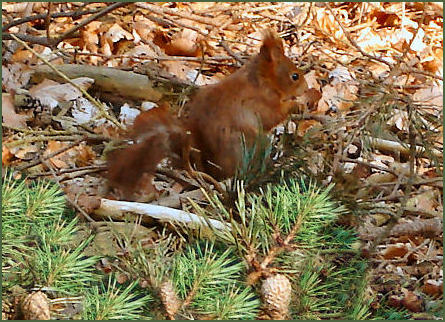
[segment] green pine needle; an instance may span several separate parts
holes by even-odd
[[[2,178],[2,217],[3,225],[6,224],[5,220],[10,219],[12,216],[22,214],[25,209],[24,197],[26,192],[26,186],[24,180],[13,180],[13,171],[6,168],[4,178]]]
[[[196,313],[209,315],[215,319],[248,318],[256,316],[259,306],[259,302],[251,289],[239,281],[241,274],[244,269],[244,265],[234,256],[233,252],[229,249],[223,252],[218,252],[214,250],[214,244],[208,243],[190,245],[183,253],[177,257],[175,263],[172,274],[172,279],[175,283],[179,296],[184,300],[191,297],[191,306]]]
[[[65,200],[62,192],[56,184],[50,182],[38,181],[34,186],[30,187],[29,194],[27,194],[26,205],[26,211],[25,216],[31,218],[42,218],[51,220],[58,219],[65,210]]]
[[[47,238],[43,237],[44,243],[35,251],[34,264],[30,269],[34,276],[40,276],[39,284],[43,286],[48,286],[63,293],[75,292],[89,285],[93,282],[98,280],[98,275],[94,273],[95,269],[94,266],[101,257],[97,256],[85,257],[82,253],[83,249],[91,242],[93,235],[73,250],[68,250],[53,246],[47,242]]]
[[[152,299],[151,294],[144,294],[136,289],[138,281],[134,281],[125,288],[119,287],[115,278],[109,276],[107,283],[101,283],[100,286],[95,285],[86,295],[86,306],[82,317],[87,320],[118,320],[141,319],[143,316],[144,308]]]

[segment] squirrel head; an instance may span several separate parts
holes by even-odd
[[[303,71],[297,68],[295,65],[284,53],[283,43],[277,34],[267,29],[263,34],[263,41],[258,58],[260,76],[265,80],[276,90],[286,97],[302,95],[307,89],[307,84],[304,78]]]

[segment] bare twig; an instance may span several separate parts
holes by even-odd
[[[205,31],[203,31],[197,27],[191,26],[182,22],[168,19],[164,17],[162,20],[166,23],[171,24],[169,25],[181,27],[188,29],[193,30],[202,35],[207,37],[208,35],[209,34]]]
[[[51,2],[48,2],[47,5],[47,14],[44,20],[45,24],[46,34],[48,41],[51,42],[50,30],[51,16]]]
[[[2,59],[5,61],[9,61],[9,60],[14,53],[19,47],[20,46],[19,43],[15,42],[12,42],[12,43],[9,47],[7,52],[4,55]],[[26,15],[30,15],[33,9],[34,4],[32,3],[28,3],[25,9],[24,13],[25,17]],[[25,25],[23,25],[19,27],[19,33],[23,33],[22,34],[26,33],[27,27],[29,26]]]
[[[37,15],[29,16],[22,18],[14,20],[11,22],[7,24],[2,27],[2,32],[4,32],[8,30],[12,27],[29,22],[42,19],[46,19],[47,15],[48,14],[39,14]],[[63,12],[51,13],[50,17],[52,18],[65,17],[71,17],[75,19],[83,15],[92,14],[96,13],[101,10],[103,9],[101,8],[97,8],[99,9],[87,10],[83,11]]]
[[[22,139],[6,143],[5,142],[5,146],[9,148],[18,146],[22,145],[26,143],[30,143],[37,142],[54,140],[59,141],[75,141],[80,139],[84,137],[85,133],[84,135],[57,135],[49,136],[41,135],[34,137],[26,137]],[[103,140],[106,141],[111,139],[100,135],[89,135],[88,134],[87,139]]]
[[[249,285],[254,285],[262,275],[267,272],[267,266],[282,252],[289,247],[296,234],[298,233],[303,222],[304,215],[300,214],[297,220],[294,224],[292,228],[285,238],[281,238],[285,236],[277,236],[280,238],[276,238],[278,244],[272,247],[271,247],[267,254],[264,258],[259,265],[254,265],[254,270],[247,276],[246,280]],[[256,258],[256,252],[253,252],[252,254],[254,258],[250,258],[249,262],[253,262],[254,263],[258,262],[258,258]]]
[[[214,19],[209,18],[200,16],[190,13],[186,13],[178,11],[168,8],[150,4],[143,2],[137,2],[136,4],[138,7],[146,9],[158,14],[163,15],[167,14],[176,16],[197,22],[215,27],[219,27],[219,24],[216,23]]]
[[[232,51],[228,45],[223,39],[220,43],[223,48],[227,51],[227,53],[242,65],[244,65],[246,61],[237,54]]]
[[[31,167],[35,166],[39,164],[44,160],[45,161],[65,152],[81,143],[82,142],[88,138],[85,136],[70,144],[44,157],[40,157],[39,159],[35,160],[23,165],[17,167],[16,170],[18,171],[22,171]]]
[[[8,125],[9,124],[2,123],[2,127],[29,135],[50,135],[48,136],[55,135],[86,135],[88,139],[92,139],[96,140],[100,139],[109,140],[103,136],[98,135],[89,131],[64,130],[56,130],[52,129],[44,130],[37,130],[22,128],[13,127]]]
[[[201,62],[203,58],[199,57],[173,56],[164,55],[160,56],[154,55],[149,56],[147,55],[110,55],[98,53],[74,52],[76,53],[66,53],[70,55],[83,56],[89,56],[102,57],[108,60],[111,59],[118,59],[125,58],[145,61],[149,60],[168,61],[184,61]],[[215,56],[213,57],[204,59],[204,63],[218,65],[231,65],[231,63],[227,63],[222,61],[232,60],[235,58],[232,56]],[[76,50],[73,48],[64,48],[63,51]],[[243,59],[242,57],[239,58]]]
[[[349,162],[367,166],[368,167],[378,170],[386,172],[393,174],[397,176],[397,173],[393,170],[389,168],[387,168],[372,164],[367,162],[354,159],[352,159],[342,156],[341,161],[345,162]]]
[[[379,57],[374,56],[367,53],[363,51],[363,50],[351,36],[348,30],[346,29],[333,11],[329,3],[327,1],[325,4],[328,9],[331,13],[336,21],[338,23],[349,42],[364,56],[369,58],[370,59],[380,62],[392,68],[392,64]]]
[[[415,136],[416,136],[412,118],[413,118],[414,114],[413,107],[408,103],[407,108],[409,124],[408,133],[408,139],[410,144],[409,151],[410,156],[409,161],[410,171],[407,184],[406,183],[404,194],[401,199],[400,206],[395,215],[390,218],[390,222],[386,226],[382,233],[375,237],[370,246],[368,250],[371,254],[375,252],[378,245],[391,234],[391,232],[398,222],[404,213],[407,205],[408,200],[413,188],[413,183],[415,179],[415,169],[416,151]]]
[[[85,174],[99,172],[104,171],[108,169],[108,167],[103,165],[92,165],[94,166],[89,166],[74,168],[65,169],[61,169],[57,172],[62,175],[60,179],[61,182],[65,180],[71,179],[85,175]],[[38,173],[27,176],[30,178],[42,177],[52,175],[52,173],[50,172],[45,172],[41,173]]]
[[[399,60],[399,64],[403,61],[412,45],[414,41],[418,34],[418,33],[424,22],[424,20],[426,13],[426,8],[427,4],[425,1],[423,4],[423,8],[422,15],[415,32],[408,45],[403,52],[402,55]]]
[[[84,20],[80,23],[64,33],[53,41],[54,45],[71,36],[73,33],[82,28],[93,21],[94,21],[103,16],[104,16],[114,10],[128,5],[130,3],[122,2],[117,2],[103,9],[97,13],[92,15]]]
[[[17,39],[17,38],[21,40],[29,43],[36,44],[44,46],[50,46],[46,37],[42,37],[29,35],[20,33],[16,34],[7,33],[3,33],[2,35],[2,39],[5,40],[13,40]]]
[[[78,30],[82,28],[93,21],[94,21],[101,17],[118,8],[128,5],[128,3],[122,2],[117,2],[103,9],[87,18],[80,23],[76,25],[61,35],[55,38],[51,38],[34,36],[21,33],[20,34],[2,33],[2,40],[18,39],[35,44],[38,44],[49,47],[54,47],[60,42],[74,34]]]

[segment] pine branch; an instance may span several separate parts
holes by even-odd
[[[141,319],[143,313],[143,309],[153,298],[148,294],[143,295],[136,290],[137,281],[132,282],[126,287],[122,289],[118,287],[116,279],[110,275],[107,283],[103,282],[100,286],[94,286],[91,293],[87,294],[86,303],[87,301],[86,309],[83,314],[83,318],[89,320],[109,320],[116,319],[120,320]]]

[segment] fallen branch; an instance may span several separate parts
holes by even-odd
[[[101,203],[99,208],[95,210],[95,214],[101,216],[108,216],[114,218],[121,218],[125,212],[129,212],[169,222],[176,223],[180,223],[192,226],[202,226],[213,229],[222,230],[231,229],[231,225],[217,220],[205,218],[192,213],[156,205],[134,202],[111,200],[102,198]]]
[[[443,219],[439,217],[435,217],[430,219],[417,218],[411,222],[398,223],[391,228],[389,235],[395,237],[406,235],[411,236],[417,235],[426,236],[424,235],[438,236],[442,233],[443,229]],[[386,227],[374,227],[365,232],[360,233],[360,238],[367,240],[374,240],[377,235],[381,234],[385,231]]]
[[[73,48],[63,48],[62,51],[67,54],[71,55],[82,56],[88,56],[101,57],[105,59],[119,59],[126,58],[134,60],[139,60],[146,61],[150,60],[159,61],[188,61],[199,62],[203,61],[202,57],[173,56],[165,55],[128,55],[124,54],[120,55],[111,55],[99,53],[80,52]],[[234,57],[230,56],[213,56],[215,57],[204,58],[204,63],[209,64],[222,65],[226,65],[233,66],[233,63],[223,62],[230,60],[234,60]],[[423,85],[413,85],[413,88],[427,88]],[[247,59],[247,57],[239,57],[242,59]]]
[[[99,166],[93,165],[95,166],[88,166],[77,168],[61,169],[57,172],[60,176],[60,182],[62,182],[66,180],[69,180],[86,175],[87,174],[106,171],[108,167],[104,166]],[[34,178],[48,176],[53,174],[50,172],[45,172],[43,173],[38,173],[30,175],[27,177],[32,179]]]
[[[392,152],[398,152],[407,155],[410,153],[410,147],[408,144],[405,146],[398,142],[377,138],[369,137],[370,142],[372,146],[380,150]],[[426,148],[416,145],[415,150],[417,156],[421,156],[426,154]],[[431,154],[438,158],[443,159],[443,153],[436,149],[430,149]]]
[[[351,159],[346,157],[341,157],[340,161],[347,162],[363,165],[367,167],[382,171],[390,173],[396,176],[398,175],[395,171],[389,168],[382,167],[368,162],[355,159]]]
[[[148,76],[128,71],[122,71],[114,68],[72,64],[57,65],[58,70],[70,78],[85,77],[94,79],[94,83],[91,90],[100,94],[109,93],[113,95],[132,99],[136,101],[147,101],[158,102],[162,97],[162,93],[154,88],[153,83]],[[35,68],[32,77],[32,81],[37,82],[46,78],[56,81],[60,81],[64,79],[51,68],[47,66],[39,66]]]
[[[40,136],[32,137],[28,137],[7,143],[3,144],[7,147],[10,148],[22,145],[28,143],[29,143],[54,140],[57,141],[74,141],[82,139],[85,135],[56,135],[52,136],[38,135]],[[108,141],[111,139],[101,135],[96,135],[90,134],[92,135],[88,135],[87,139],[92,139],[99,140]]]

